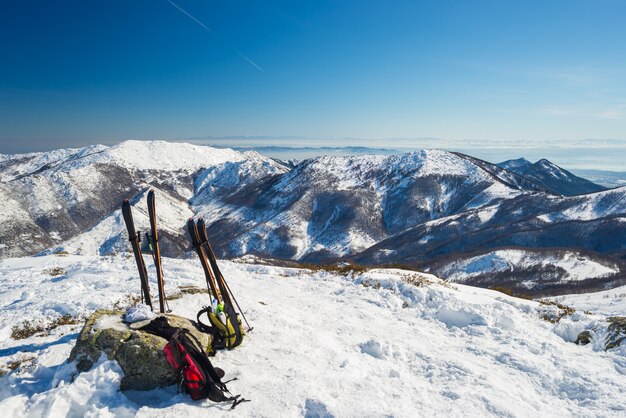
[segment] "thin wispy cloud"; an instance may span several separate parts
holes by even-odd
[[[607,119],[621,120],[624,119],[624,109],[616,108],[610,108],[612,109],[607,109],[597,114],[596,117]]]
[[[214,32],[201,21],[188,12],[173,1],[171,0],[167,0],[171,5],[187,16],[207,31],[212,33]],[[261,72],[265,72],[263,68],[261,67],[255,62],[250,58],[237,49],[234,51],[242,58]]]
[[[603,81],[603,77],[600,76],[599,71],[595,70],[589,66],[578,66],[576,67],[550,68],[537,68],[529,70],[526,74],[532,77],[548,80],[556,81],[572,85],[588,85],[600,83]]]
[[[209,28],[203,23],[171,0],[167,0],[170,4],[176,8],[181,12],[193,20],[207,31],[212,33],[213,31]]]
[[[466,61],[454,59],[446,59],[441,61],[452,65],[467,68],[487,74],[496,74],[502,76],[515,77],[519,77],[556,82],[570,86],[589,85],[596,85],[605,82],[608,77],[607,69],[599,69],[592,65],[564,66],[559,67],[549,66],[542,67],[519,65],[512,66],[489,62]]]
[[[550,106],[538,109],[539,112],[545,114],[553,116],[565,116],[582,117],[606,119],[617,120],[624,120],[626,115],[626,108],[623,106],[617,106],[604,109],[597,109],[582,108],[571,106]]]
[[[258,65],[252,60],[240,51],[238,50],[235,51],[244,59],[252,65],[258,69],[262,72],[264,72],[263,68],[262,68]]]

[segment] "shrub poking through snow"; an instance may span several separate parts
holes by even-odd
[[[488,289],[497,291],[507,295],[523,299],[530,300],[535,299],[531,296],[524,293],[520,293],[520,292],[509,287],[503,286],[490,286]]]
[[[406,273],[399,274],[402,281],[406,283],[417,287],[428,286],[436,284],[445,287],[455,290],[459,290],[455,286],[451,285],[448,281],[442,279],[434,280],[430,276],[416,272],[410,272]]]
[[[418,274],[412,274],[408,273],[400,275],[402,281],[408,284],[418,287],[429,285],[435,283],[426,276]]]
[[[205,288],[198,287],[194,286],[178,286],[179,292],[176,293],[168,296],[168,300],[174,300],[181,299],[184,295],[193,294],[208,294],[208,290]]]
[[[32,365],[32,361],[36,359],[36,357],[31,355],[27,355],[22,357],[15,360],[9,361],[7,364],[0,366],[0,377],[1,377],[25,365]]]
[[[494,290],[500,292],[509,296],[513,296],[513,291],[511,288],[500,286],[491,286],[493,287],[489,287],[489,289]]]
[[[62,276],[67,274],[67,271],[60,267],[53,267],[42,270],[44,271],[42,272],[51,276],[54,277]]]
[[[362,265],[346,263],[319,265],[308,263],[300,263],[297,267],[315,271],[325,271],[342,275],[347,275],[351,273],[361,273],[365,272],[369,270],[368,268]]]
[[[380,281],[376,280],[366,279],[364,279],[360,281],[360,284],[365,287],[372,287],[377,290],[380,289],[381,285]]]
[[[398,273],[398,276],[403,283],[417,287],[421,287],[434,285],[438,285],[455,290],[459,290],[454,286],[444,280],[436,279],[438,280],[433,280],[431,276],[414,272]],[[362,277],[356,282],[365,287],[371,287],[377,290],[381,288],[381,283],[379,279],[373,278]]]
[[[43,332],[45,329],[42,325],[34,324],[30,321],[25,321],[20,325],[16,325],[12,327],[11,338],[15,340],[25,339],[39,333]]]
[[[38,324],[28,320],[24,321],[21,325],[16,325],[12,327],[11,339],[18,340],[28,338],[36,334],[47,333],[55,329],[60,326],[67,325],[74,325],[80,323],[80,319],[68,314],[57,318],[48,324],[42,323]]]
[[[198,287],[194,286],[179,286],[180,293],[185,294],[207,294],[209,291],[205,288]]]
[[[571,316],[576,310],[572,308],[553,301],[543,299],[539,301],[540,306],[539,311],[540,317],[546,321],[553,323],[558,323],[563,317],[567,316]]]
[[[126,294],[125,297],[119,300],[113,304],[112,311],[121,311],[126,307],[130,306],[134,306],[141,302],[141,296],[139,295]]]

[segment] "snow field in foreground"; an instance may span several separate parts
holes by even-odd
[[[498,292],[442,282],[432,276],[398,270],[374,270],[358,275],[341,276],[326,272],[221,262],[225,276],[254,328],[239,349],[219,352],[213,362],[227,372],[227,378],[239,377],[228,387],[253,401],[236,407],[236,416],[536,416],[624,416],[623,394],[626,388],[626,349],[604,352],[601,345],[604,316],[577,312],[554,325],[539,318],[542,310],[551,309],[536,302],[512,298]],[[103,358],[92,370],[73,379],[74,365],[65,363],[81,325],[62,325],[45,336],[35,336],[20,340],[10,338],[12,328],[27,319],[42,324],[64,315],[84,316],[98,308],[107,308],[138,293],[139,285],[132,257],[44,257],[0,260],[0,366],[22,359],[25,363],[0,379],[0,408],[5,416],[122,416],[158,417],[232,414],[227,405],[193,401],[171,387],[147,392],[121,393],[118,388],[123,373],[117,364]],[[202,270],[196,260],[163,259],[167,293],[176,293],[179,286],[205,287]],[[175,313],[192,318],[208,298],[206,294],[190,294],[169,303]],[[581,330],[597,328],[595,342],[584,347],[571,343]]]

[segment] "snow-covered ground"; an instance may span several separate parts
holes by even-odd
[[[593,293],[589,293],[565,295],[550,298],[550,299],[579,310],[585,310],[609,316],[626,316],[626,285],[612,289]]]
[[[512,271],[514,267],[521,268],[527,268],[537,266],[552,266],[560,268],[567,272],[564,279],[568,281],[578,281],[601,277],[619,272],[618,266],[606,265],[596,261],[588,259],[575,252],[556,253],[553,255],[537,254],[530,250],[508,249],[506,250],[496,250],[488,253],[451,263],[442,270],[442,275],[451,281],[461,283],[486,272],[501,272]],[[534,286],[535,282],[529,282],[528,287]]]
[[[12,328],[28,321],[47,323],[63,315],[83,316],[100,307],[110,308],[118,301],[122,305],[140,290],[132,257],[52,256],[0,260],[0,363],[5,370],[10,363],[22,360],[22,365],[0,378],[0,410],[3,416],[149,417],[214,415],[261,416],[390,416],[405,417],[428,416],[625,416],[623,394],[626,390],[626,346],[606,352],[602,348],[605,316],[577,312],[555,324],[540,319],[543,311],[556,308],[491,291],[443,282],[432,276],[399,270],[373,270],[360,274],[339,275],[334,273],[225,262],[220,262],[230,285],[254,328],[240,348],[218,353],[213,362],[227,371],[227,378],[238,377],[229,389],[252,400],[229,412],[228,407],[206,401],[196,402],[170,388],[140,393],[119,392],[122,370],[113,362],[102,360],[90,371],[73,378],[75,365],[65,363],[81,325],[62,325],[45,335],[16,340],[10,338]],[[196,260],[164,259],[166,291],[175,294],[180,286],[205,286],[202,271]],[[190,294],[169,303],[174,312],[191,318],[207,300],[207,294]],[[596,327],[594,343],[581,347],[572,343],[580,331]]]

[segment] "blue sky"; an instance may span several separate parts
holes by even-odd
[[[307,137],[307,141],[294,139],[292,146],[319,142],[371,144],[373,140],[391,146],[394,141],[380,138],[441,138],[446,141],[485,140],[501,143],[548,140],[626,139],[626,24],[626,2],[615,0],[576,1],[271,1],[259,2],[180,0],[36,1],[2,2],[0,13],[0,154],[99,143],[112,143],[131,138],[154,139],[251,135]]]

